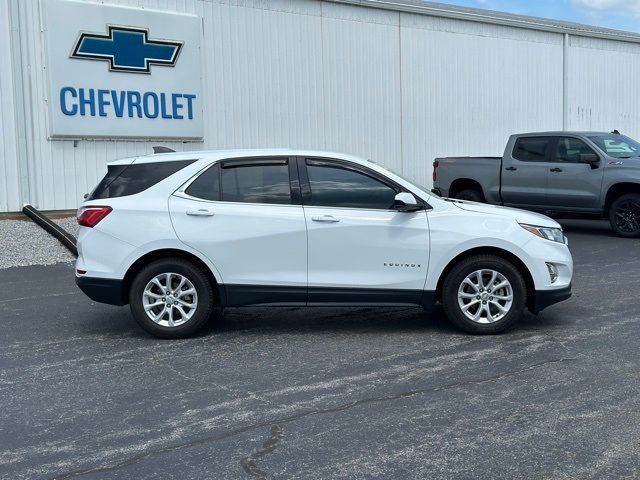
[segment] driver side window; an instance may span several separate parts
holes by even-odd
[[[585,154],[595,154],[594,150],[589,147],[586,143],[579,139],[570,137],[560,137],[558,139],[554,161],[564,163],[580,163],[580,155]]]
[[[311,192],[311,198],[310,205],[316,206],[369,209],[392,209],[397,191],[388,185],[374,178],[363,173],[336,165],[330,165],[323,162],[316,162],[307,159],[307,171]]]

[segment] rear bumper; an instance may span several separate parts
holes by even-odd
[[[91,299],[97,302],[120,306],[125,305],[128,303],[125,299],[123,284],[123,280],[92,277],[76,276],[76,283],[81,290]]]
[[[441,197],[443,196],[442,192],[440,188],[432,188],[431,191],[432,193],[436,194],[436,195]]]
[[[535,303],[533,313],[538,313],[547,307],[565,300],[571,297],[572,292],[571,289],[571,284],[561,289],[547,290],[537,290],[536,292]]]

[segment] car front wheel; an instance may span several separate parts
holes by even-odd
[[[636,238],[640,237],[640,194],[632,193],[623,195],[616,199],[611,206],[609,214],[609,218],[612,228],[617,235],[629,238]]]
[[[193,334],[202,328],[211,316],[214,305],[214,296],[211,282],[200,268],[190,262],[178,258],[155,261],[144,267],[136,276],[131,285],[129,298],[131,311],[135,319],[144,330],[153,335],[162,338],[183,338]]]
[[[522,315],[526,307],[526,285],[522,275],[514,265],[501,257],[490,255],[478,255],[463,260],[453,267],[444,280],[442,292],[442,300],[444,311],[452,323],[466,332],[476,334],[494,334],[503,332],[513,325]]]

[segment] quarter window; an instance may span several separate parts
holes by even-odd
[[[319,206],[376,209],[389,209],[393,206],[396,190],[384,183],[372,177],[359,172],[337,166],[321,165],[314,165],[313,161],[307,161],[307,170],[311,192],[311,198],[310,205]]]
[[[560,137],[557,144],[555,161],[559,162],[570,163],[579,163],[581,154],[594,154],[595,152],[584,142],[580,139],[568,137]]]
[[[545,161],[550,139],[549,137],[521,137],[516,142],[513,153],[513,158],[523,161],[528,161],[541,162]]]
[[[288,163],[284,160],[271,163],[257,161],[252,165],[250,160],[240,165],[232,163],[226,165],[222,163],[221,176],[222,200],[230,202],[262,203],[269,204],[291,204],[291,195]]]
[[[186,194],[201,199],[213,201],[217,201],[220,200],[220,189],[219,168],[219,164],[214,164],[193,181],[185,191]]]

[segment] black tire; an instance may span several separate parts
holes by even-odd
[[[464,200],[483,203],[485,200],[482,192],[476,189],[468,189],[458,192],[454,197],[455,199]]]
[[[161,338],[184,338],[194,334],[200,330],[212,316],[215,302],[213,287],[208,277],[199,267],[188,261],[178,258],[168,258],[155,261],[144,267],[135,277],[130,288],[130,308],[133,316],[142,329],[154,336]],[[195,289],[197,297],[186,297],[187,302],[197,298],[197,304],[191,317],[183,323],[175,326],[162,325],[153,321],[146,312],[143,300],[143,295],[146,285],[157,276],[166,273],[171,273],[183,276],[192,284]],[[160,313],[160,308],[164,309],[164,299],[159,299],[163,305],[151,311]],[[182,321],[180,313],[176,313],[177,321]],[[166,324],[168,320],[160,320]],[[167,299],[172,299],[170,294]]]
[[[614,232],[619,236],[629,238],[640,238],[640,194],[634,193],[629,193],[621,196],[614,201],[609,210],[609,221]]]
[[[497,334],[505,331],[521,318],[526,307],[527,299],[527,293],[526,284],[520,271],[510,262],[500,257],[492,255],[476,255],[462,260],[451,269],[444,280],[441,298],[445,314],[454,325],[468,333],[477,334]],[[463,311],[458,300],[458,292],[467,276],[479,270],[493,270],[507,279],[511,286],[513,299],[507,313],[497,320],[491,323],[479,323],[469,318]],[[496,306],[491,304],[493,297],[487,297],[485,304],[492,310],[496,317],[500,315]],[[505,290],[501,290],[497,293],[506,296]],[[487,273],[487,284],[491,276]],[[477,297],[469,300],[469,302],[475,301]],[[490,292],[489,289],[481,294]],[[506,307],[506,303],[500,306]],[[470,314],[475,313],[471,309]],[[479,299],[478,302],[484,301]]]

